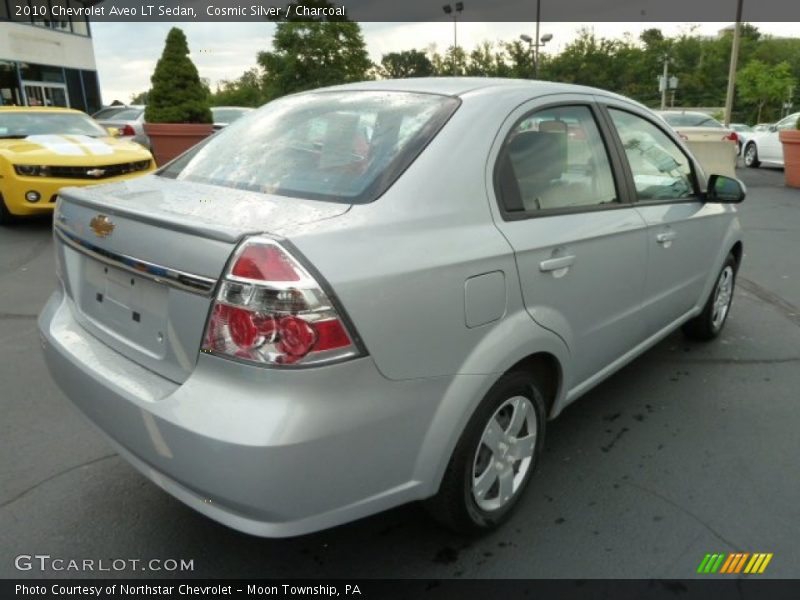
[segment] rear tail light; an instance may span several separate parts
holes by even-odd
[[[730,141],[734,143],[738,143],[738,135],[735,131],[731,131],[729,134],[725,135],[722,139],[726,141]]]
[[[229,268],[222,280],[207,323],[202,351],[259,364],[276,366],[321,364],[355,357],[361,354],[352,334],[330,295],[324,291],[319,282],[277,241],[263,237],[254,237],[245,241],[235,252]]]
[[[119,136],[124,137],[137,135],[134,129],[130,124],[126,124],[119,129]]]

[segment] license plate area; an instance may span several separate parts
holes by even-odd
[[[168,288],[150,280],[86,257],[84,257],[80,308],[82,313],[104,332],[156,358],[163,358],[166,352],[167,340],[167,325]]]

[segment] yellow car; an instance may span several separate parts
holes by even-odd
[[[80,111],[62,108],[0,107],[0,223],[7,222],[15,217],[49,213],[53,210],[58,191],[66,186],[83,186],[132,178],[151,172],[156,168],[153,157],[145,148],[133,142],[115,139],[95,121]]]

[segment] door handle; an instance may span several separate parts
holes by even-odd
[[[676,232],[672,231],[663,232],[656,235],[656,241],[661,244],[666,244],[675,240],[677,236]]]
[[[576,257],[573,255],[568,255],[541,261],[538,268],[543,272],[555,271],[567,268],[574,264]]]

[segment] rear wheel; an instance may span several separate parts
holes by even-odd
[[[489,391],[469,421],[454,451],[437,495],[427,502],[428,511],[445,526],[462,533],[480,533],[492,530],[508,518],[522,495],[538,462],[544,440],[546,413],[544,398],[534,378],[527,373],[511,372],[503,376]]]
[[[743,160],[745,166],[751,168],[755,168],[759,167],[760,163],[758,159],[758,154],[756,144],[752,142],[745,147]]]
[[[689,338],[704,341],[711,340],[719,335],[728,317],[733,297],[737,266],[735,257],[731,253],[726,260],[703,310],[701,314],[686,323],[683,327],[684,334]]]

